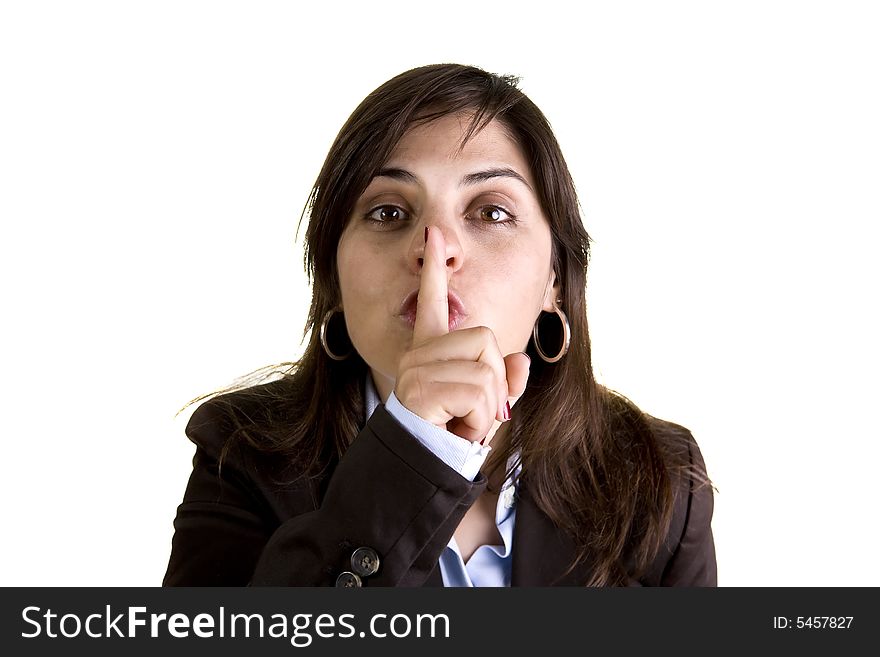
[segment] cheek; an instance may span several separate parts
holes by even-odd
[[[381,269],[381,260],[370,254],[365,249],[353,244],[341,246],[339,252],[338,271],[344,306],[353,314],[361,315],[375,305],[377,299],[381,299],[385,295],[382,285],[383,275]]]
[[[486,266],[483,273],[490,286],[490,294],[502,296],[498,300],[505,309],[504,313],[512,317],[530,317],[539,313],[544,301],[544,294],[550,272],[550,253],[549,245],[545,252],[541,249],[520,248],[514,253],[496,253],[486,260]]]
[[[502,351],[506,354],[526,350],[536,318],[540,315],[546,278],[539,280],[547,266],[540,254],[519,252],[514,258],[508,253],[487,258],[482,278],[481,295],[487,305],[486,312],[482,317],[493,329]]]
[[[340,243],[337,253],[337,264],[340,283],[343,289],[343,295],[347,296],[346,292],[356,287],[362,278],[365,265],[365,259],[363,256],[363,249],[358,247],[356,243],[350,240],[343,240]]]
[[[346,243],[341,243],[338,252],[338,271],[348,336],[357,351],[367,363],[384,371],[395,371],[387,354],[388,346],[388,299],[390,295],[387,282],[392,274],[383,270],[383,260],[362,243],[353,240]]]

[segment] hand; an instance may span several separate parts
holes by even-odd
[[[431,229],[425,248],[411,348],[402,357],[398,369],[394,393],[403,406],[422,418],[471,442],[483,441],[496,422],[504,422],[505,405],[512,407],[525,390],[529,372],[530,359],[521,351],[502,357],[494,332],[484,325],[449,332],[448,277],[445,259],[445,239],[440,229]]]

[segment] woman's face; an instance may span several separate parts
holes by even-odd
[[[455,152],[471,117],[454,114],[409,130],[359,199],[338,244],[337,259],[345,321],[353,346],[371,369],[373,379],[383,403],[394,388],[400,358],[411,346],[413,328],[401,312],[403,301],[419,287],[424,250],[425,226],[441,231],[444,237],[449,291],[460,299],[464,312],[454,330],[483,325],[493,330],[503,356],[526,349],[535,322],[542,310],[552,311],[559,291],[551,264],[551,235],[548,222],[540,207],[532,174],[520,149],[495,120],[470,140],[459,155]]]

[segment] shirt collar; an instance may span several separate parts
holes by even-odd
[[[365,391],[365,405],[366,415],[365,420],[369,420],[375,410],[381,401],[376,390],[372,377],[371,372],[368,370],[366,374]]]

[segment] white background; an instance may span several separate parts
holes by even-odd
[[[0,273],[2,277],[2,525],[0,584],[9,585],[158,585],[167,564],[174,517],[195,451],[182,432],[194,406],[174,417],[186,402],[258,367],[298,357],[309,298],[296,224],[327,150],[346,117],[369,91],[397,73],[418,65],[452,61],[522,76],[522,88],[549,116],[574,175],[594,249],[587,292],[590,325],[599,377],[654,415],[688,426],[698,439],[717,487],[715,529],[721,585],[879,585],[877,513],[877,251],[880,234],[880,20],[872,2],[480,2],[327,4],[290,2],[152,2],[6,2],[0,5]]]

